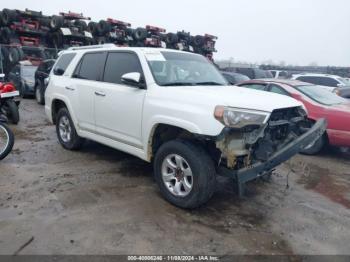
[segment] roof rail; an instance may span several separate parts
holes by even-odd
[[[68,48],[67,50],[82,50],[89,49],[104,48],[116,47],[116,45],[114,44],[104,44],[100,45],[91,45],[87,46],[73,47]]]

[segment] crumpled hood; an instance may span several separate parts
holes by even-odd
[[[167,99],[172,100],[182,100],[189,103],[213,106],[220,105],[238,108],[250,109],[271,112],[276,109],[302,106],[302,103],[290,97],[273,93],[234,86],[172,86],[168,87],[156,87],[162,89],[161,93],[166,93]]]

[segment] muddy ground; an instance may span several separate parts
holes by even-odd
[[[13,152],[0,164],[0,254],[13,254],[26,242],[30,242],[19,254],[211,254],[223,256],[233,254],[350,254],[350,155],[336,150],[328,150],[320,155],[312,157],[298,156],[276,169],[270,182],[259,181],[249,184],[249,193],[245,199],[238,199],[229,180],[220,179],[213,199],[205,206],[197,210],[189,211],[176,208],[164,200],[152,178],[152,166],[134,157],[89,141],[80,152],[65,151],[58,143],[54,127],[46,121],[43,107],[38,105],[32,100],[23,100],[21,106],[21,123],[12,127],[17,137]]]

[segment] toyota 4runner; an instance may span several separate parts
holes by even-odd
[[[311,145],[323,134],[326,126],[325,120],[320,120],[311,127],[307,123],[307,114],[301,103],[289,97],[242,88],[229,85],[213,64],[201,55],[166,49],[119,47],[110,44],[101,46],[73,47],[61,53],[51,72],[45,96],[45,110],[50,121],[55,124],[59,141],[65,149],[74,150],[79,149],[85,139],[90,139],[136,156],[146,161],[153,162],[155,179],[163,196],[171,203],[184,208],[195,208],[207,202],[213,194],[217,174],[231,177],[238,186],[239,195],[243,194],[245,183],[258,177],[268,174],[275,167],[296,154],[302,149]]]

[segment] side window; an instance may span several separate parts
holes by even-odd
[[[318,77],[302,76],[298,77],[297,76],[297,80],[303,81],[304,82],[311,83],[316,85],[320,84],[319,81]]]
[[[76,55],[75,53],[66,53],[68,54],[64,54],[60,56],[55,66],[55,68],[59,68],[63,70],[64,71],[65,71],[70,63]]]
[[[325,86],[336,87],[338,86],[339,82],[336,80],[332,78],[328,77],[319,77],[321,78],[321,82],[320,84]]]
[[[83,57],[78,66],[73,77],[87,80],[99,81],[101,73],[104,67],[106,54],[107,53],[101,52],[97,53],[86,53]]]
[[[246,85],[242,85],[240,86],[244,87],[257,90],[265,91],[266,87],[266,85],[260,84],[244,84]]]
[[[285,95],[289,96],[289,93],[282,88],[276,85],[272,84],[270,85],[269,86],[269,91],[275,93],[283,95]]]
[[[288,77],[288,73],[285,71],[281,71],[280,73],[279,71],[279,76],[277,77],[282,78],[287,78]]]
[[[121,78],[123,74],[134,72],[139,72],[142,76],[142,70],[140,62],[138,57],[135,53],[121,52],[112,52],[108,54],[106,63],[103,81],[106,82],[118,84],[122,84]]]

